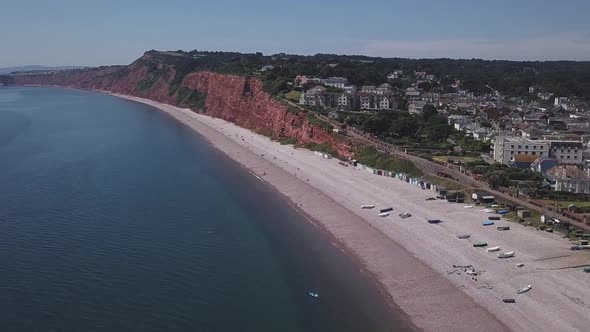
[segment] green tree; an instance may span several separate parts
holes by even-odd
[[[490,173],[485,177],[488,183],[492,188],[496,189],[500,187],[508,187],[510,183],[510,181],[507,172],[503,170],[495,170]]]
[[[437,115],[438,115],[438,113],[437,109],[434,105],[430,104],[427,104],[423,106],[422,111],[422,118],[425,120],[427,120]]]

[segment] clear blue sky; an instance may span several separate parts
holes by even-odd
[[[171,0],[167,1],[107,0],[98,1],[74,0],[0,0],[0,66],[33,64],[50,65],[81,65],[128,64],[148,49],[160,49],[260,51],[266,54],[281,52],[304,54],[327,53],[361,54],[389,57],[431,58],[436,57],[529,60],[590,60],[590,0],[496,0],[492,1],[436,0],[315,1],[311,0],[286,1],[254,0],[247,1],[229,0]]]

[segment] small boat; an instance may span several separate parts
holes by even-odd
[[[487,218],[490,220],[498,220],[502,219],[498,216],[491,216]]]
[[[481,224],[484,226],[489,226],[494,225],[494,221],[485,221]]]
[[[509,213],[509,210],[503,209],[504,210],[500,210],[496,211],[496,214],[505,214]]]
[[[510,226],[498,226],[497,229],[499,231],[505,231],[510,230]]]
[[[473,244],[473,247],[486,247],[487,245],[487,243],[485,242],[477,242]]]
[[[428,219],[428,221],[427,219],[428,223],[433,224],[437,224],[443,221],[439,220],[440,219]]]
[[[393,211],[393,208],[390,207],[390,208],[381,209],[379,212],[381,213]]]
[[[526,286],[521,288],[516,291],[517,294],[522,294],[527,292],[531,290],[532,289],[532,285],[526,285]]]
[[[390,215],[389,212],[381,212],[383,213],[379,213],[378,216],[381,217],[386,217]]]
[[[518,263],[517,262],[516,267],[520,268],[524,266],[524,263]]]
[[[404,212],[406,213],[402,213],[398,215],[403,219],[408,218],[412,216],[412,214],[408,212]]]
[[[487,249],[487,252],[495,252],[500,250],[502,248],[499,246],[494,246],[496,247],[491,247]]]
[[[502,302],[507,303],[514,303],[516,302],[514,298],[506,298],[502,300],[504,301]]]
[[[545,231],[551,233],[553,232],[553,229],[551,228],[546,228]]]
[[[463,209],[473,208],[473,205],[467,205],[463,207],[465,208]]]
[[[513,251],[509,251],[511,252],[505,252],[498,254],[498,258],[508,258],[513,257],[515,256],[515,252]]]
[[[496,204],[492,204],[490,207],[495,208],[500,206]]]
[[[464,235],[459,235],[457,236],[459,240],[460,239],[466,239],[470,238],[470,234],[462,234]]]
[[[491,209],[483,209],[480,211],[487,213],[492,213],[495,211]]]
[[[590,267],[586,266],[588,267],[584,267],[583,271],[586,273],[590,273]]]
[[[314,292],[309,292],[308,294],[313,297],[316,298],[320,297],[319,296],[319,294]]]
[[[371,205],[367,204],[368,205],[363,205],[362,204],[361,209],[372,209],[376,206],[375,205]]]

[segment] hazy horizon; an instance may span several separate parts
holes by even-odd
[[[0,68],[36,64],[48,66],[67,65],[90,66],[128,64],[150,49],[168,50],[185,49],[232,51],[251,53],[259,51],[265,54],[284,53],[308,55],[323,53],[410,58],[438,58],[531,61],[564,60],[590,61],[590,28],[584,13],[590,12],[590,3],[579,0],[562,1],[558,9],[554,2],[529,0],[515,1],[500,0],[493,3],[474,3],[464,0],[442,3],[432,0],[411,2],[377,0],[365,3],[327,0],[320,4],[305,0],[289,7],[269,0],[260,0],[247,6],[235,0],[220,0],[210,3],[196,3],[186,0],[178,0],[165,4],[132,0],[124,2],[107,0],[100,3],[84,4],[71,0],[59,0],[49,3],[36,0],[24,0],[3,5],[3,19],[0,23],[0,38],[3,42],[3,54],[0,60]]]

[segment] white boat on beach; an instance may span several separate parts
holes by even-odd
[[[367,204],[365,205],[361,205],[361,209],[372,209],[376,206],[374,205]]]
[[[487,213],[492,213],[495,211],[492,209],[483,209],[480,211]]]
[[[463,209],[473,208],[473,205],[467,205],[463,207],[465,208]]]
[[[525,293],[531,290],[532,289],[532,285],[526,285],[526,286],[521,288],[516,291],[517,294],[520,294]]]
[[[491,247],[487,249],[487,252],[495,252],[500,250],[502,248],[499,246],[494,246],[496,247]]]
[[[505,252],[498,254],[498,258],[508,258],[513,257],[515,256],[515,252],[513,251],[509,251],[511,252]]]
[[[382,212],[384,213],[379,213],[378,216],[381,217],[386,217],[390,215],[390,213],[388,212]]]

